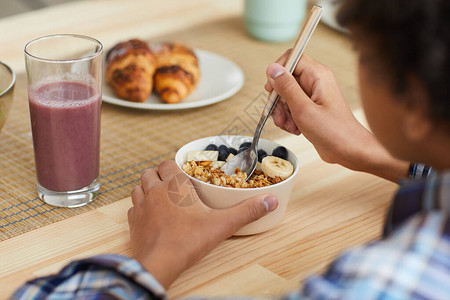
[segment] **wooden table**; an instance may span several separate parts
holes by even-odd
[[[247,237],[233,237],[223,243],[209,255],[183,274],[168,291],[170,297],[193,295],[218,296],[233,295],[272,296],[297,288],[308,274],[322,272],[333,259],[345,248],[366,243],[379,237],[385,212],[396,186],[373,176],[351,171],[336,165],[330,165],[322,162],[310,143],[302,137],[287,136],[283,135],[275,141],[287,146],[299,156],[301,168],[285,217],[279,226],[265,233]],[[0,58],[10,64],[16,72],[24,72],[23,47],[26,42],[38,36],[59,32],[73,32],[95,36],[101,40],[107,49],[115,42],[133,37],[159,35],[179,29],[220,19],[239,16],[242,12],[242,0],[221,1],[196,0],[186,1],[154,1],[80,1],[10,17],[0,20]],[[111,253],[130,254],[128,230],[126,212],[131,205],[131,199],[127,198],[88,212],[9,239],[0,243],[0,297],[6,297],[25,280],[55,272],[71,260],[101,253]],[[326,47],[330,47],[328,39],[333,38],[336,56],[331,57],[314,53],[309,54],[329,65],[334,70],[357,117],[364,122],[357,95],[354,58],[348,38],[320,25],[314,38]]]

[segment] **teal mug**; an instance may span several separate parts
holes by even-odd
[[[307,1],[305,0],[245,0],[244,13],[244,17],[247,30],[251,37],[268,42],[282,42],[292,40],[298,35],[301,24],[305,18]]]

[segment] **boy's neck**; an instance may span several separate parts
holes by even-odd
[[[422,157],[421,162],[431,166],[438,171],[450,170],[450,137],[447,131],[441,130],[434,130],[429,136],[427,140],[423,142],[423,146],[419,148],[420,153],[417,153],[418,157]]]

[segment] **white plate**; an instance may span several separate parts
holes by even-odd
[[[187,97],[179,103],[173,104],[164,103],[154,91],[146,102],[140,103],[128,101],[118,98],[104,80],[103,89],[103,101],[109,103],[122,106],[140,109],[157,110],[178,110],[205,106],[225,100],[229,98],[240,90],[244,82],[244,75],[240,67],[223,56],[203,50],[195,49],[194,51],[198,58],[200,70],[200,80],[196,89]]]
[[[317,4],[323,7],[323,14],[321,18],[321,22],[325,24],[334,29],[344,33],[349,33],[348,29],[342,27],[337,23],[336,16],[341,4],[340,2],[327,0],[321,0],[323,1],[318,1],[318,3]]]

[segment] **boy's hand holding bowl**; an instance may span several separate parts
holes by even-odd
[[[251,140],[251,137],[237,136],[216,136],[196,140],[185,145],[176,154],[175,161],[165,161],[154,169],[148,169],[142,174],[141,185],[134,188],[131,194],[133,205],[128,212],[128,218],[133,256],[137,260],[166,288],[185,270],[202,258],[224,240],[233,235],[249,235],[263,232],[272,228],[280,222],[285,212],[298,170],[298,160],[292,152],[287,150],[287,160],[294,166],[293,174],[288,178],[278,183],[259,188],[238,188],[217,186],[188,176],[182,169],[189,151],[200,151],[210,144],[225,145],[233,148]],[[281,145],[262,139],[259,147],[270,153]]]

